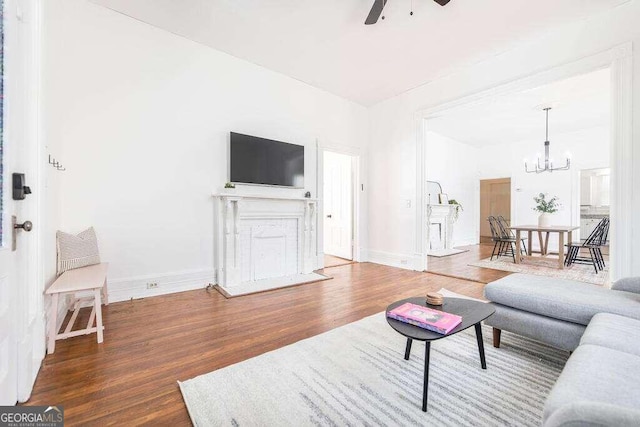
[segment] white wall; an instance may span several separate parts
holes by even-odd
[[[480,149],[452,139],[437,133],[429,131],[426,135],[426,160],[427,180],[440,182],[444,193],[448,195],[449,199],[455,199],[463,206],[453,230],[453,245],[457,246],[474,244],[479,242],[479,174],[478,170]]]
[[[520,44],[513,49],[484,61],[380,103],[370,109],[371,136],[369,150],[370,170],[385,170],[386,174],[370,174],[369,225],[369,248],[371,252],[385,253],[388,260],[409,259],[420,260],[419,243],[416,238],[417,216],[416,182],[417,132],[415,118],[418,111],[469,95],[601,52],[627,42],[633,42],[633,60],[635,84],[633,90],[633,140],[636,147],[640,145],[640,59],[640,26],[637,19],[640,14],[640,1],[632,0],[598,16],[559,27]],[[640,193],[629,194],[634,211],[640,211]],[[636,241],[640,233],[640,216],[632,229],[628,231]],[[633,150],[633,160],[636,168],[640,167],[640,149]],[[634,174],[634,186],[640,189],[640,174]],[[631,269],[640,275],[640,261]],[[407,207],[406,200],[413,200],[412,207]]]
[[[44,10],[43,131],[65,169],[60,178],[60,229],[75,233],[93,224],[98,234],[102,260],[110,262],[110,291],[118,297],[153,295],[144,289],[146,281],[158,281],[161,289],[154,293],[203,286],[213,279],[213,192],[219,191],[227,180],[227,140],[230,131],[306,145],[305,190],[282,189],[279,193],[301,196],[307,189],[316,197],[315,142],[354,148],[366,157],[365,145],[368,134],[367,109],[295,80],[140,22],[84,0],[59,0],[52,4],[46,1]],[[366,216],[361,219],[361,236],[367,229]],[[254,187],[244,191],[266,191]]]
[[[540,138],[506,144],[486,146],[479,153],[479,163],[480,179],[486,179],[510,177],[512,194],[511,203],[511,223],[516,224],[537,224],[538,213],[533,210],[534,204],[533,197],[541,193],[548,193],[549,197],[558,196],[562,208],[552,216],[552,224],[580,226],[580,170],[609,167],[610,137],[609,126],[586,129],[574,132],[554,134],[550,135],[551,145],[551,156],[559,162],[563,160],[566,152],[571,153],[572,165],[570,170],[538,174],[525,172],[523,162],[526,157],[531,163],[537,153],[543,153],[543,142]],[[550,237],[550,249],[557,250],[557,234]],[[536,237],[532,242],[535,249],[540,248]],[[579,233],[575,233],[574,240],[579,237]]]

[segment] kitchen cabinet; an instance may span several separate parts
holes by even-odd
[[[580,223],[580,232],[581,240],[584,240],[594,231],[601,219],[602,218],[581,218]]]

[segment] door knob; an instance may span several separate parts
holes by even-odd
[[[14,224],[14,228],[17,229],[22,229],[27,232],[31,231],[33,227],[33,225],[31,221],[25,221],[24,223],[20,224]]]
[[[332,216],[333,215],[329,214],[325,216],[328,218],[332,218]]]
[[[12,215],[11,219],[12,227],[12,251],[16,251],[17,247],[17,232],[21,229],[27,232],[31,231],[33,227],[32,221],[26,221],[21,224],[17,223],[17,219],[15,215]]]

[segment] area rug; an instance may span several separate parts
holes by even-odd
[[[515,264],[512,258],[508,257],[493,258],[493,262],[488,258],[468,265],[504,271],[554,277],[578,281],[600,285],[605,285],[609,284],[609,269],[607,264],[604,270],[596,274],[593,266],[584,264],[574,264],[561,270],[557,268],[557,257],[541,258],[534,260],[527,260],[520,264]]]
[[[179,383],[192,423],[197,426],[271,426],[327,426],[360,425],[417,426],[431,425],[446,426],[476,425],[489,426],[539,426],[545,399],[565,364],[568,354],[503,331],[501,349],[495,349],[490,342],[491,328],[483,327],[488,370],[481,370],[474,328],[434,342],[431,347],[428,413],[421,412],[424,343],[414,342],[410,360],[403,360],[406,339],[390,328],[383,312],[347,325],[228,367]]]
[[[438,257],[444,257],[458,254],[463,253],[468,251],[469,250],[453,249],[438,249],[436,250],[429,250],[427,255],[429,256]]]
[[[230,287],[223,287],[215,284],[214,288],[224,296],[230,298],[258,293],[282,288],[318,282],[331,279],[333,277],[314,272],[307,274],[301,274],[251,282]]]

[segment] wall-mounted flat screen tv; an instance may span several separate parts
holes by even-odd
[[[258,184],[304,188],[304,146],[281,142],[232,132],[230,136],[230,181],[234,183]]]

